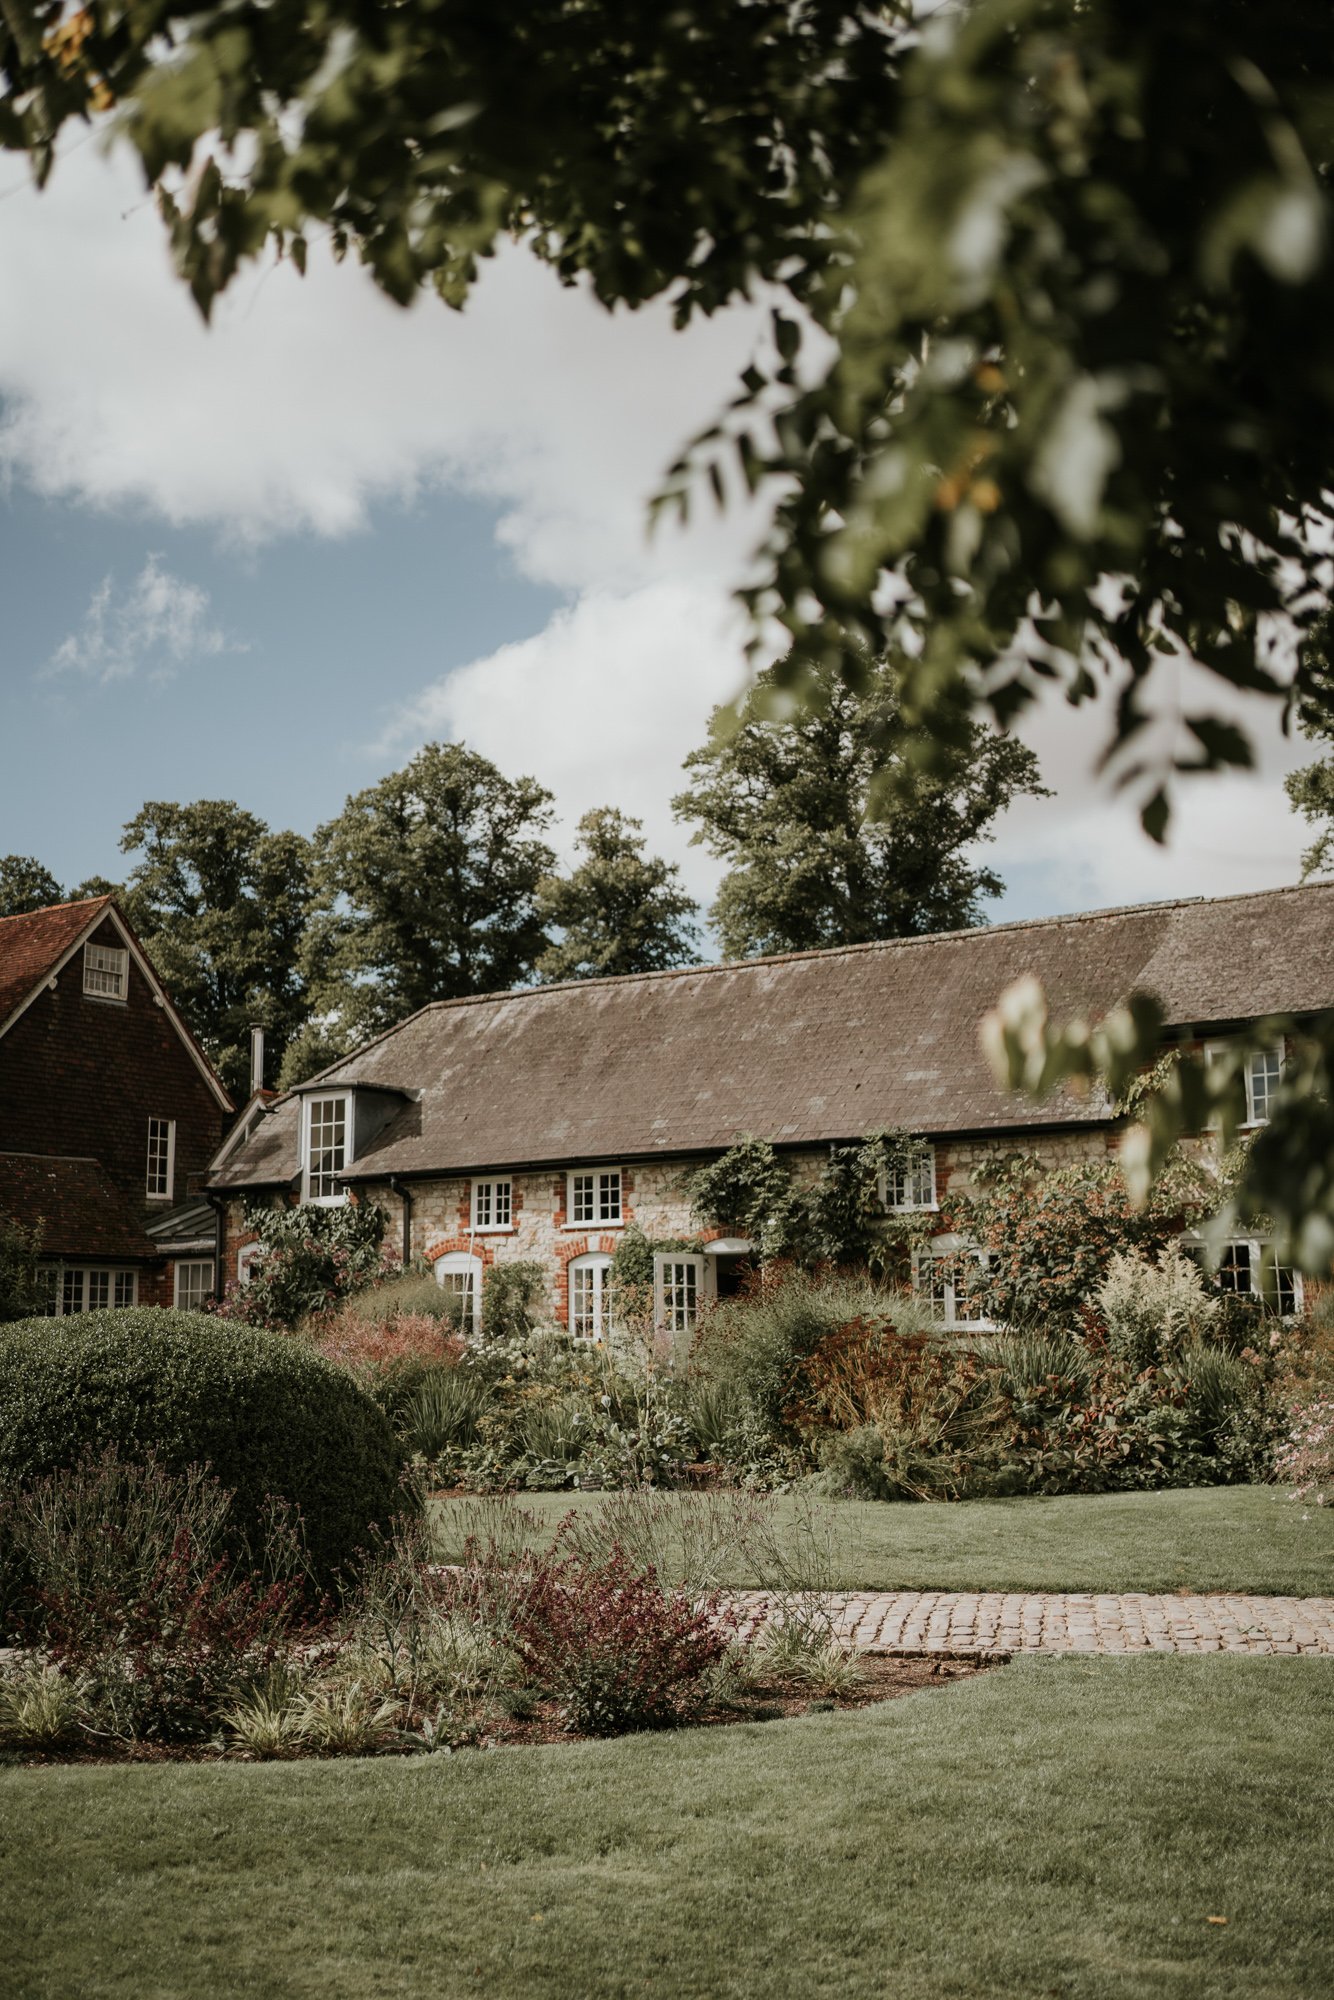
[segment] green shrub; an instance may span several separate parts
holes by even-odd
[[[471,1443],[476,1435],[478,1422],[490,1399],[490,1386],[483,1375],[463,1365],[427,1370],[398,1404],[395,1414],[400,1436],[409,1451],[431,1461]]]
[[[546,1301],[546,1271],[540,1262],[516,1261],[493,1265],[486,1273],[482,1295],[482,1330],[487,1339],[511,1341],[526,1339],[534,1330]]]
[[[702,1322],[693,1357],[700,1377],[714,1385],[715,1396],[734,1395],[778,1441],[795,1435],[786,1413],[796,1370],[833,1331],[860,1317],[882,1318],[904,1332],[918,1332],[930,1326],[924,1307],[908,1294],[877,1289],[866,1278],[814,1277],[791,1268],[769,1276],[745,1298],[724,1302]]]
[[[1085,1400],[1093,1378],[1093,1358],[1087,1345],[1075,1336],[1020,1333],[975,1341],[973,1350],[979,1359],[996,1369],[999,1388],[1014,1403],[1022,1405]]]
[[[461,1294],[444,1289],[429,1273],[412,1270],[385,1278],[353,1293],[340,1306],[338,1318],[377,1327],[401,1317],[427,1317],[445,1321],[456,1329],[462,1325],[463,1303]]]
[[[29,1229],[6,1215],[0,1214],[0,1323],[13,1321],[39,1312],[42,1307],[37,1271],[41,1242],[40,1225]]]
[[[247,1325],[291,1330],[308,1316],[320,1314],[373,1283],[385,1270],[384,1234],[387,1223],[385,1212],[372,1204],[351,1202],[325,1207],[306,1203],[292,1208],[247,1207],[246,1222],[255,1231],[263,1248],[252,1263],[246,1284],[230,1286],[218,1313]]]
[[[949,1224],[984,1250],[988,1261],[979,1281],[979,1300],[990,1321],[1060,1330],[1078,1322],[1081,1309],[1092,1301],[1118,1253],[1145,1260],[1174,1240],[1182,1227],[1199,1221],[1217,1206],[1218,1184],[1198,1165],[1175,1155],[1155,1180],[1145,1205],[1136,1207],[1116,1161],[1098,1160],[1051,1168],[1032,1156],[1014,1156],[977,1168],[974,1193],[949,1205]]]
[[[1205,1337],[1219,1313],[1219,1299],[1209,1294],[1200,1268],[1173,1243],[1161,1250],[1155,1263],[1123,1253],[1114,1255],[1095,1297],[1106,1327],[1109,1350],[1137,1371],[1169,1358],[1191,1343]]]
[[[109,1449],[128,1462],[145,1462],[151,1453],[171,1472],[204,1465],[233,1497],[236,1531],[257,1553],[262,1547],[274,1496],[296,1507],[301,1515],[313,1570],[323,1581],[348,1564],[374,1528],[403,1507],[402,1451],[385,1417],[350,1376],[316,1356],[297,1339],[227,1324],[204,1314],[142,1308],[16,1323],[0,1333],[0,1490],[24,1488],[52,1470]]]

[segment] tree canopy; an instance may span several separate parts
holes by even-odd
[[[1270,613],[1310,620],[1325,578],[1316,526],[1328,516],[1326,439],[1334,401],[1327,332],[1334,303],[1334,42],[1322,0],[967,0],[922,24],[908,0],[753,0],[735,7],[639,0],[537,0],[498,19],[485,0],[357,0],[148,0],[67,10],[63,0],[8,0],[0,18],[0,144],[26,151],[44,178],[67,121],[112,114],[159,190],[177,264],[204,312],[241,266],[275,241],[303,269],[311,243],[357,252],[380,287],[405,303],[425,284],[460,306],[500,239],[511,236],[610,306],[669,295],[679,321],[772,288],[776,359],[748,369],[736,402],[667,484],[685,506],[697,471],[769,493],[773,523],[750,599],[760,636],[787,628],[784,676],[796,688],[811,660],[854,668],[862,647],[903,654],[902,720],[957,737],[960,689],[1008,719],[1049,680],[1075,700],[1112,693],[1115,738],[1152,834],[1163,834],[1171,773],[1248,762],[1245,735],[1206,703],[1142,761],[1146,714],[1175,714],[1176,680],[1159,697],[1154,669],[1189,655],[1229,684],[1283,693],[1269,650]]]
[[[685,760],[693,783],[672,802],[679,818],[698,823],[694,837],[729,865],[710,915],[727,957],[829,946],[971,926],[981,921],[982,900],[1001,893],[1001,879],[975,856],[996,817],[1018,794],[1041,792],[1036,759],[1028,748],[965,716],[958,740],[927,765],[913,757],[918,743],[898,732],[898,675],[886,666],[868,665],[856,692],[830,668],[808,682],[807,703],[780,719],[775,713],[778,669],[760,675],[733,730],[719,712],[710,741]]]
[[[61,885],[45,866],[33,857],[11,854],[0,857],[0,918],[21,914],[61,902],[65,896]]]
[[[539,890],[538,911],[544,925],[561,933],[536,962],[541,979],[555,981],[657,971],[698,961],[696,906],[680,885],[679,867],[646,854],[641,821],[608,806],[588,812],[579,820],[576,846],[583,856],[568,877],[549,876]]]
[[[402,1019],[428,1002],[505,989],[530,979],[548,940],[538,909],[538,891],[556,859],[542,837],[551,821],[551,794],[532,778],[507,779],[489,760],[459,744],[427,744],[405,767],[349,798],[340,814],[315,834],[317,906],[306,935],[303,962],[310,985],[312,1013],[325,1024],[320,1050],[326,1059]]]
[[[121,893],[124,906],[179,1008],[234,1094],[245,1095],[249,1079],[249,1028],[257,1022],[266,1028],[268,1056],[275,1069],[306,1014],[306,993],[298,962],[312,894],[309,843],[293,832],[272,832],[263,821],[229,800],[147,803],[124,828],[121,851],[139,856]]]
[[[1302,734],[1323,752],[1315,761],[1290,774],[1284,782],[1291,805],[1315,828],[1316,838],[1303,855],[1303,879],[1334,872],[1334,613],[1324,615],[1308,640],[1303,663],[1304,693],[1298,705],[1298,722]]]

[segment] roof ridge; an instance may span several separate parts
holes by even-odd
[[[115,900],[109,892],[99,896],[87,898],[70,898],[57,903],[46,904],[29,911],[12,912],[8,915],[0,918],[0,923],[25,921],[40,915],[48,915],[58,911],[91,906],[98,903],[110,903]]]
[[[531,999],[578,990],[586,991],[725,973],[878,952],[889,952],[948,941],[1056,928],[1142,914],[1266,899],[1323,889],[1334,890],[1334,881],[1286,884],[1274,889],[1244,891],[1221,897],[1194,896],[1114,906],[915,935],[797,951],[779,952],[643,972],[531,985],[428,1002],[312,1076],[279,1093],[274,1105],[317,1082],[341,1082],[340,1072],[407,1028],[411,1023],[436,1012]]]
[[[1093,922],[1132,915],[1253,900],[1334,888],[1334,881],[1285,884],[1275,889],[1239,892],[1221,897],[1192,896],[1030,918],[855,943],[754,955],[649,971],[553,982],[462,996],[427,1003],[353,1052],[359,1055],[421,1015],[433,1011],[535,997],[562,992],[740,971],[766,966],[909,948],[948,941]]]

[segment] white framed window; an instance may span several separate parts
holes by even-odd
[[[338,1178],[350,1161],[350,1098],[344,1094],[308,1098],[305,1107],[305,1200],[325,1206],[346,1202],[347,1195]]]
[[[882,1178],[881,1194],[883,1207],[890,1212],[933,1210],[937,1207],[934,1146],[924,1143],[914,1149],[912,1155],[889,1170]]]
[[[149,1200],[171,1200],[174,1186],[174,1156],[176,1124],[174,1120],[150,1117],[148,1121],[146,1193]]]
[[[1255,1051],[1248,1056],[1244,1072],[1246,1099],[1246,1121],[1248,1125],[1259,1125],[1268,1122],[1282,1078],[1284,1051],[1281,1043],[1269,1048]]]
[[[473,1181],[471,1204],[472,1228],[479,1231],[508,1230],[513,1227],[513,1199],[512,1180],[508,1177]]]
[[[202,1310],[212,1293],[214,1282],[214,1265],[212,1259],[177,1260],[174,1265],[174,1279],[173,1300],[176,1307],[183,1310]]]
[[[622,1177],[620,1169],[586,1169],[573,1171],[567,1177],[567,1227],[619,1226],[623,1220],[622,1201]]]
[[[568,1266],[569,1330],[574,1339],[595,1342],[603,1342],[609,1331],[609,1305],[612,1258],[605,1254],[590,1254],[572,1260]]]
[[[707,1259],[701,1254],[667,1252],[654,1254],[654,1315],[656,1328],[672,1336],[683,1336],[693,1332],[706,1296],[707,1276]]]
[[[460,1302],[460,1323],[463,1331],[474,1336],[480,1334],[483,1263],[481,1258],[464,1253],[450,1253],[436,1260],[435,1279],[442,1290],[457,1297]]]
[[[134,1269],[57,1265],[40,1268],[38,1276],[43,1293],[42,1312],[47,1316],[62,1316],[109,1308],[129,1308],[137,1303],[137,1273]]]
[[[243,1245],[238,1249],[236,1261],[238,1285],[244,1286],[249,1283],[252,1275],[252,1267],[256,1260],[264,1254],[264,1244],[259,1241],[253,1241]]]
[[[987,1266],[986,1253],[957,1235],[936,1237],[915,1258],[915,1288],[926,1301],[933,1317],[949,1330],[986,1329],[992,1326],[981,1303],[980,1288]]]
[[[1270,1246],[1264,1238],[1231,1238],[1218,1246],[1218,1263],[1212,1274],[1214,1282],[1222,1292],[1260,1301],[1271,1311],[1285,1317],[1296,1315],[1303,1310],[1303,1290],[1301,1272],[1278,1262],[1269,1254]],[[1194,1236],[1183,1239],[1183,1248],[1209,1272],[1205,1243]]]
[[[89,942],[84,947],[83,970],[83,991],[85,995],[102,999],[124,1002],[127,996],[128,970],[128,950]]]

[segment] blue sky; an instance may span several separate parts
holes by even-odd
[[[382,301],[359,270],[314,256],[306,281],[280,266],[242,281],[206,330],[168,269],[159,223],[126,161],[83,145],[38,197],[13,161],[0,175],[0,478],[0,852],[33,853],[64,882],[120,871],[119,829],[147,798],[233,797],[271,823],[306,832],[431,737],[462,738],[513,774],[532,772],[556,794],[564,853],[580,812],[608,802],[643,818],[652,847],[681,862],[691,891],[707,900],[718,871],[668,812],[684,755],[704,738],[710,708],[740,689],[743,635],[730,600],[762,523],[756,514],[700,512],[688,530],[645,541],[645,503],[667,463],[722,404],[766,332],[763,307],[742,308],[682,337],[656,309],[612,318],[517,251],[498,258],[462,317],[427,299],[406,314]],[[1012,808],[990,853],[1008,886],[995,915],[1020,917],[1184,894],[1222,894],[1295,880],[1304,831],[1285,808],[1281,775],[1304,757],[1262,707],[1250,716],[1261,754],[1257,776],[1185,786],[1170,849],[1154,850],[1091,771],[1103,723],[1055,705],[1024,724],[1056,797]]]
[[[0,798],[0,852],[32,852],[67,886],[95,873],[115,877],[127,865],[117,846],[121,828],[147,798],[233,797],[271,823],[308,831],[395,762],[368,746],[368,722],[384,724],[422,691],[424,662],[438,676],[546,626],[559,593],[524,580],[495,538],[496,509],[445,494],[375,508],[364,528],[336,540],[305,533],[256,547],[222,544],[216,532],[37,496],[16,483],[0,504],[0,599],[6,607],[0,714],[4,782]],[[124,601],[154,557],[161,572],[208,592],[202,629],[221,637],[219,651],[196,648],[175,660],[141,618],[127,636],[137,670],[106,678],[53,663],[63,643],[87,627],[87,609],[110,578],[113,605]]]

